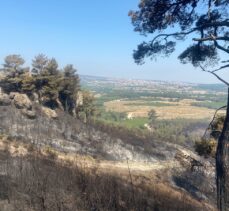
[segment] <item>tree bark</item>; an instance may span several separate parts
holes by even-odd
[[[219,138],[218,143],[216,154],[216,175],[217,195],[217,204],[218,208],[220,211],[224,211],[229,210],[228,203],[228,176],[229,176],[228,172],[229,162],[228,155],[229,135],[229,89],[228,87],[228,92],[227,107],[226,116],[222,132]]]

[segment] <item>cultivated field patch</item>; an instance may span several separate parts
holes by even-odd
[[[120,113],[124,112],[126,113],[128,118],[145,117],[147,117],[150,110],[153,109],[155,110],[158,117],[158,119],[175,119],[179,118],[192,119],[211,119],[215,111],[215,109],[211,109],[203,107],[195,106],[193,106],[193,103],[198,103],[199,101],[187,99],[184,99],[177,102],[165,101],[154,101],[154,102],[150,104],[150,103],[143,100],[136,101],[124,100],[116,100],[105,102],[104,105],[107,111],[120,112]]]

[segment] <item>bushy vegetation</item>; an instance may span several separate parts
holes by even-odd
[[[98,110],[96,117],[99,119],[104,120],[110,122],[119,122],[126,119],[126,113],[122,113],[110,111],[106,111],[105,109],[101,108],[102,109]]]
[[[90,122],[94,127],[102,131],[107,133],[111,136],[124,140],[128,143],[134,143],[134,145],[145,146],[146,149],[148,145],[153,144],[154,140],[160,140],[158,141],[173,143],[183,145],[188,147],[192,147],[199,136],[201,136],[204,130],[207,126],[207,121],[203,120],[196,121],[196,120],[177,119],[173,120],[155,120],[152,125],[147,118],[136,118],[128,120],[128,119],[119,122],[114,122],[95,119]],[[151,130],[149,131],[143,124],[150,124]],[[200,134],[195,131],[200,129]]]
[[[150,125],[153,129],[153,135],[161,140],[162,140],[174,143],[189,145],[192,145],[200,134],[192,134],[192,132],[194,132],[199,129],[203,130],[206,126],[207,121],[205,120],[198,120],[200,121],[194,120],[180,119],[177,119],[173,120],[158,120],[152,124]]]
[[[203,107],[205,107],[211,109],[217,109],[227,104],[225,103],[227,102],[219,102],[213,101],[215,102],[211,101],[204,101],[202,102],[195,102],[191,103],[192,106]]]
[[[215,157],[216,152],[217,142],[219,138],[223,128],[223,124],[225,120],[225,115],[217,115],[213,120],[207,129],[207,130],[204,137],[203,137],[199,140],[195,142],[195,149],[196,151],[199,155],[207,157],[212,156],[210,157]]]
[[[79,78],[77,74],[76,75],[77,70],[71,65],[65,66],[62,70],[58,68],[58,63],[54,58],[48,59],[44,54],[40,54],[36,56],[32,62],[32,68],[27,67],[23,67],[25,62],[23,58],[19,55],[10,55],[5,58],[2,71],[4,72],[5,76],[1,81],[1,86],[3,90],[7,93],[13,92],[17,92],[24,93],[31,97],[32,97],[35,92],[38,96],[39,100],[43,105],[53,108],[58,107],[59,100],[65,111],[72,113],[75,107],[76,99],[76,95],[80,88],[79,83]]]
[[[217,142],[215,139],[207,139],[204,138],[200,139],[201,140],[195,142],[195,151],[200,155],[206,157],[215,157]]]
[[[0,85],[4,92],[8,93],[13,92],[17,92],[27,94],[30,98],[34,100],[38,100],[40,104],[49,107],[53,109],[60,108],[69,113],[73,115],[78,115],[78,117],[82,116],[82,112],[87,118],[94,113],[93,98],[90,93],[85,91],[81,93],[80,86],[80,82],[79,77],[76,70],[73,65],[69,64],[62,68],[63,69],[59,68],[58,63],[54,58],[49,59],[44,54],[40,54],[32,60],[32,67],[24,67],[25,61],[20,55],[12,55],[6,56],[4,62],[3,67],[1,70],[4,74],[4,75],[0,82]],[[80,92],[82,96],[80,100],[79,98]]]

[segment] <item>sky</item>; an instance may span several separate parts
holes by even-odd
[[[145,64],[140,66],[134,63],[132,56],[133,51],[143,40],[152,38],[150,36],[146,38],[133,31],[133,27],[128,16],[129,10],[136,10],[139,0],[35,0],[0,0],[1,5],[0,10],[0,24],[1,28],[0,43],[0,59],[2,64],[6,55],[13,54],[19,54],[28,62],[25,64],[29,65],[34,56],[40,53],[46,54],[47,56],[56,58],[61,68],[67,64],[73,64],[77,69],[79,74],[132,79],[142,79],[191,82],[196,83],[218,83],[217,79],[207,73],[204,73],[190,65],[184,65],[179,62],[177,57],[187,43],[179,44],[176,52],[168,58],[159,58],[155,61],[147,60]],[[223,71],[222,76],[229,79],[229,71]]]

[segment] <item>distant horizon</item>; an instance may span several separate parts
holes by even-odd
[[[173,81],[169,80],[153,79],[137,78],[132,78],[116,77],[107,76],[95,75],[79,74],[80,78],[82,75],[83,77],[102,78],[106,79],[123,80],[131,80],[148,81],[164,82],[169,83],[182,83],[196,85],[221,85],[226,87],[226,85],[222,83],[218,82],[219,83],[200,83],[184,81]]]

